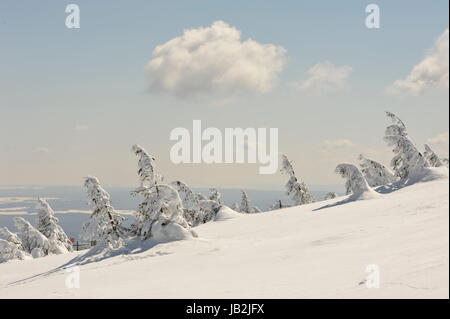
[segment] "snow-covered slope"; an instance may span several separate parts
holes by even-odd
[[[339,203],[343,198],[259,214],[243,215],[228,211],[222,212],[217,221],[194,228],[200,238],[154,245],[150,243],[144,251],[138,249],[127,255],[120,255],[93,262],[87,262],[80,266],[80,288],[66,288],[67,272],[60,267],[81,254],[79,252],[32,260],[8,262],[0,265],[0,298],[24,297],[73,298],[107,298],[111,297],[156,298],[401,298],[449,298],[449,208],[448,178],[424,183],[418,183],[373,199]],[[379,268],[380,287],[368,289],[365,283],[369,274],[365,271],[368,264]]]

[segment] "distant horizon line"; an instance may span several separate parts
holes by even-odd
[[[83,188],[83,184],[0,184],[0,190],[23,189],[35,188],[52,187],[78,187]],[[243,190],[266,191],[284,191],[284,185],[281,185],[278,189],[274,188],[235,187],[223,187],[193,186],[189,185],[190,188],[195,189],[209,189],[213,188],[221,190]],[[310,190],[317,191],[326,191],[322,189],[326,187],[332,188],[341,187],[345,186],[342,184],[311,184],[307,185]],[[105,184],[104,187],[107,188],[134,188],[139,186],[137,185],[109,185]],[[316,188],[322,188],[320,189],[314,189]]]

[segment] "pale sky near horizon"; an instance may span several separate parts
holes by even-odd
[[[279,129],[279,150],[292,159],[299,178],[309,184],[319,185],[344,183],[334,172],[336,165],[343,162],[357,163],[359,153],[388,165],[392,154],[383,140],[384,129],[389,123],[384,114],[387,109],[394,112],[406,123],[410,135],[420,150],[426,142],[442,157],[448,157],[449,106],[448,71],[448,1],[297,1],[176,1],[33,1],[1,0],[0,8],[0,185],[81,184],[84,176],[95,175],[106,185],[125,186],[137,184],[137,159],[130,151],[132,144],[138,143],[156,157],[158,170],[169,180],[180,179],[194,187],[251,188],[280,189],[287,179],[279,174],[259,176],[256,164],[171,164],[168,153],[174,142],[169,140],[170,131],[178,126],[192,130],[192,121],[199,118],[205,127],[274,127]],[[81,29],[67,29],[65,8],[68,3],[78,4],[81,11]],[[381,11],[381,29],[367,29],[365,6],[370,3],[378,4]],[[204,49],[201,53],[185,50],[193,41]],[[163,64],[154,62],[153,69],[147,65],[158,56],[165,59]],[[152,57],[155,47],[166,44],[157,55]],[[184,29],[207,28],[183,35]],[[180,68],[180,61],[190,61],[189,68]],[[241,37],[236,39],[237,30],[241,31]]]

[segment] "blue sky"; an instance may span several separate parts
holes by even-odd
[[[136,160],[129,150],[132,144],[139,143],[157,156],[160,169],[169,179],[180,178],[194,186],[247,187],[278,188],[285,179],[279,176],[260,176],[253,165],[175,165],[170,163],[168,151],[171,146],[168,136],[172,128],[180,126],[190,128],[193,119],[201,119],[210,127],[278,127],[280,131],[280,150],[291,156],[302,179],[311,184],[331,184],[340,182],[332,169],[341,161],[355,161],[360,152],[370,153],[381,161],[387,162],[390,156],[382,137],[387,121],[382,113],[389,108],[403,118],[418,145],[448,132],[448,89],[427,91],[419,95],[389,96],[384,90],[395,81],[405,78],[433,46],[436,40],[448,27],[448,1],[376,1],[381,10],[381,29],[370,30],[365,27],[365,8],[369,1],[282,1],[249,1],[241,2],[219,1],[15,1],[4,0],[0,4],[0,84],[2,91],[0,98],[0,133],[3,137],[0,143],[0,184],[78,184],[86,174],[93,174],[109,185],[131,185],[135,183]],[[165,94],[149,92],[147,75],[144,68],[151,58],[155,47],[183,34],[184,29],[209,26],[219,19],[242,31],[242,40],[249,38],[264,44],[269,43],[286,49],[287,63],[278,77],[278,85],[269,92],[236,96],[223,103],[223,97],[209,96],[205,99],[182,99]],[[328,60],[337,66],[350,66],[352,70],[344,92],[316,95],[292,89],[292,83],[306,79],[310,67]],[[70,3],[79,4],[81,11],[81,28],[73,31],[65,27],[65,6]],[[345,140],[352,141],[352,147],[324,150],[324,141]],[[448,141],[444,141],[435,148],[444,156],[448,156]]]

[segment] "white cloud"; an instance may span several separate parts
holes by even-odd
[[[348,84],[348,79],[353,68],[347,65],[341,66],[337,66],[329,61],[325,61],[317,64],[308,70],[308,78],[304,81],[296,84],[296,88],[303,90],[309,90],[321,93],[332,92],[338,91],[346,88]]]
[[[75,128],[75,130],[80,131],[86,131],[88,130],[88,126],[84,125],[76,125]]]
[[[354,147],[355,145],[351,140],[345,139],[336,139],[334,140],[327,140],[323,141],[322,145],[326,148],[339,148],[350,147]]]
[[[448,144],[449,142],[449,133],[448,131],[443,133],[437,135],[437,136],[427,139],[427,141],[425,141],[429,144]]]
[[[407,93],[414,95],[418,95],[430,89],[437,88],[449,89],[449,30],[447,28],[442,35],[438,38],[433,47],[422,61],[414,67],[408,76],[403,80],[397,80],[388,88],[388,92],[392,94]]]
[[[34,152],[37,153],[45,154],[49,152],[49,149],[45,147],[39,147],[35,149]]]
[[[241,41],[241,32],[235,28],[222,21],[216,21],[209,27],[201,27],[194,29],[185,30],[182,35],[156,47],[153,52],[153,58],[148,62],[146,69],[149,75],[152,90],[172,93],[179,96],[187,96],[205,93],[268,92],[277,84],[278,76],[285,63],[285,48],[271,44],[262,44],[250,39]]]

